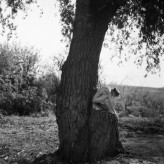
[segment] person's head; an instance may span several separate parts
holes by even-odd
[[[114,89],[111,89],[111,95],[114,97],[118,97],[120,93],[119,92],[116,88],[112,88]]]

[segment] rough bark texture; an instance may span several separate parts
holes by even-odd
[[[61,83],[60,84],[57,95],[57,109],[56,113],[58,126],[59,130],[59,138],[60,142],[59,153],[61,157],[71,161],[77,162],[81,161],[93,161],[101,159],[107,156],[113,156],[117,154],[120,146],[119,141],[118,129],[117,120],[115,116],[110,114],[106,112],[92,110],[92,98],[96,90],[95,89],[97,81],[97,77],[99,57],[101,49],[105,34],[108,28],[108,23],[115,13],[119,5],[113,5],[108,3],[104,6],[97,5],[97,1],[91,0],[77,0],[76,9],[76,18],[72,42],[71,43],[70,51],[67,59],[63,66],[62,71]]]

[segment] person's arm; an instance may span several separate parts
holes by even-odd
[[[110,92],[108,88],[107,87],[104,87],[100,88],[97,92],[97,93],[102,94],[105,92],[108,94],[110,94]]]
[[[108,88],[106,87],[102,87],[102,88],[98,90],[94,96],[92,101],[95,103],[101,102],[108,98],[108,96],[110,93]],[[107,94],[104,94],[105,93]]]
[[[108,98],[107,94],[103,95],[101,93],[101,95],[98,93],[97,92],[93,98],[92,102],[97,103],[101,102]]]

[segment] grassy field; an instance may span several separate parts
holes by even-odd
[[[27,117],[9,116],[1,118],[0,121],[0,164],[3,164],[2,160],[6,161],[7,163],[11,163],[15,161],[20,161],[13,164],[21,163],[22,164],[28,164],[27,160],[32,161],[37,157],[38,158],[45,154],[49,154],[54,152],[59,146],[58,135],[57,136],[58,130],[55,117],[52,115],[48,117]],[[125,148],[130,154],[129,156],[120,157],[120,156],[114,159],[97,162],[97,164],[109,164],[113,161],[122,164],[141,163],[150,164],[155,163],[159,164],[163,164],[164,160],[164,144],[163,140],[164,136],[164,120],[159,120],[143,118],[132,118],[126,117],[119,120],[120,139],[123,144]],[[63,162],[58,162],[61,164]]]
[[[59,144],[57,135],[58,131],[58,129],[56,123],[55,118],[53,115],[49,117],[41,117],[37,118],[33,117],[20,117],[16,116],[4,117],[0,122],[1,126],[0,127],[0,158],[5,159],[8,161],[13,161],[16,159],[21,159],[23,158],[31,160],[44,154],[52,153],[56,149],[57,149]]]

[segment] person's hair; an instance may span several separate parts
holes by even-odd
[[[111,89],[111,93],[113,96],[118,97],[120,93],[119,92],[116,88],[112,88],[114,89]]]

